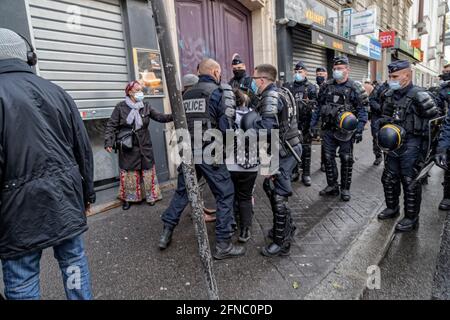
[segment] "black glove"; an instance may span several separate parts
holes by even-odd
[[[358,144],[362,142],[363,140],[363,133],[361,132],[357,132],[355,135],[355,142]]]
[[[439,152],[435,157],[435,161],[436,165],[445,170],[448,170],[447,154],[444,150],[443,152]]]

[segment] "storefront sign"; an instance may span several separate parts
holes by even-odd
[[[376,29],[376,24],[377,20],[376,11],[374,10],[365,10],[365,11],[353,13],[351,16],[351,36],[361,35],[375,33]]]
[[[370,53],[370,57],[375,60],[380,61],[382,60],[382,45],[377,41],[373,39],[370,39],[370,47],[369,49]]]
[[[381,44],[377,41],[365,35],[355,36],[355,42],[357,42],[358,43],[357,48],[357,54],[367,57],[371,59],[381,61],[382,57],[382,49]]]
[[[411,47],[419,49],[421,49],[421,39],[417,39],[415,40],[411,40],[410,43]]]
[[[333,32],[338,34],[338,23],[339,21],[338,16],[339,16],[337,11],[333,9],[328,7],[321,3],[317,1],[311,0],[304,0],[300,1],[296,0],[285,0],[285,14],[287,19],[293,20],[299,23],[306,24],[313,24],[325,29]]]
[[[391,48],[395,46],[396,32],[394,31],[389,31],[387,32],[380,32],[379,40],[382,45],[382,48]]]
[[[414,48],[414,58],[417,60],[421,61],[422,53],[422,51],[420,49]]]
[[[312,43],[321,46],[335,50],[352,55],[356,55],[357,54],[357,50],[356,46],[350,43],[332,37],[320,32],[313,30],[312,31]]]

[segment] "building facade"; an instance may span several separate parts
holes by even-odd
[[[117,155],[106,153],[103,148],[103,138],[105,125],[116,104],[124,99],[126,82],[140,79],[145,85],[146,97],[153,107],[161,112],[171,113],[151,8],[146,0],[1,0],[0,27],[8,28],[18,32],[28,39],[34,46],[39,59],[36,69],[37,74],[61,86],[74,98],[89,134],[94,152],[96,185],[106,187],[116,184],[118,175]],[[246,61],[250,68],[259,63],[275,63],[277,59],[275,29],[275,0],[171,0],[166,2],[174,44],[179,62],[180,78],[187,73],[195,73],[198,63],[205,57],[214,58],[222,64],[224,81],[231,78],[231,61],[233,53],[239,53]],[[174,137],[173,126],[153,123],[150,127],[159,181],[166,181],[176,175],[173,159],[174,143],[170,140]]]

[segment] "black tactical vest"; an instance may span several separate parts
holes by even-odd
[[[414,98],[418,92],[426,91],[424,88],[413,86],[409,92],[400,99],[395,101],[394,96],[394,91],[390,90],[386,92],[383,107],[383,117],[388,118],[391,123],[401,126],[406,130],[407,135],[417,135],[422,136],[428,134],[428,120],[422,118],[417,115],[413,107],[414,102]]]
[[[279,127],[281,143],[289,142],[293,147],[301,143],[301,135],[298,129],[298,124],[297,117],[298,117],[296,104],[291,92],[285,88],[278,88],[275,90],[267,90],[263,92],[258,105],[257,110],[261,115],[267,114],[275,116],[277,119]],[[284,107],[279,113],[278,111],[278,105],[280,98],[283,103]]]
[[[310,100],[309,97],[312,91],[313,93],[315,85],[308,81],[304,81],[299,85],[295,83],[288,83],[285,88],[289,89],[294,97],[295,101],[298,111],[298,115],[299,129],[304,130],[308,129],[310,125],[312,114],[316,106],[317,102],[316,100]]]
[[[321,97],[325,102],[321,108],[321,116],[323,125],[323,129],[328,130],[336,128],[336,123],[338,115],[344,112],[351,112],[356,115],[356,111],[351,100],[351,95],[354,89],[354,81],[349,79],[343,86],[339,86],[335,84],[334,80],[330,80],[325,84],[321,93],[325,97]]]
[[[209,111],[210,97],[214,91],[220,88],[220,86],[214,83],[204,82],[199,82],[185,93],[183,96],[183,105],[185,110],[189,133],[190,131],[192,143],[194,138],[194,126],[196,122],[201,123],[202,129],[202,135],[209,129],[217,129],[218,127],[217,121],[211,117]],[[191,147],[194,147],[193,142]]]

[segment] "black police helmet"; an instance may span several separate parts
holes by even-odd
[[[389,124],[381,128],[378,134],[378,144],[381,149],[386,152],[392,152],[398,150],[402,145],[405,138],[406,131],[401,127],[397,125]]]
[[[343,112],[338,115],[337,120],[337,129],[334,133],[335,138],[340,141],[346,142],[350,140],[353,136],[357,129],[358,125],[358,120],[356,116],[352,113],[350,112]]]

